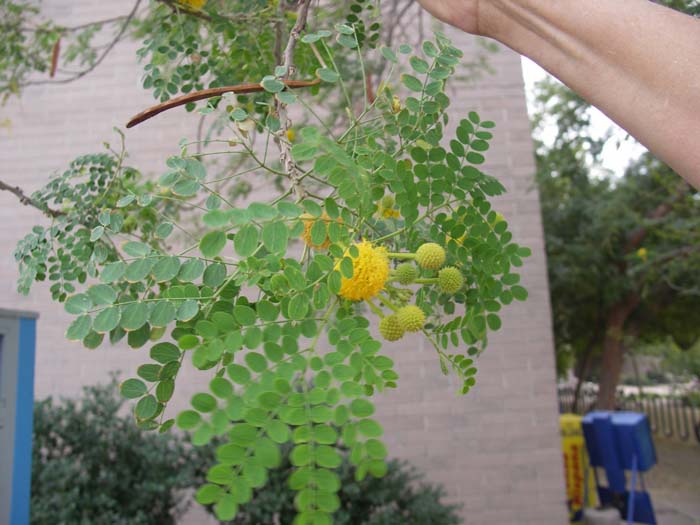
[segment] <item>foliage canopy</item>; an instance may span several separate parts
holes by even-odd
[[[699,236],[700,203],[695,192],[665,165],[647,153],[634,161],[620,178],[601,176],[596,166],[608,136],[597,137],[592,133],[590,106],[561,84],[546,79],[537,88],[536,97],[539,108],[535,123],[540,126],[547,118],[556,125],[556,137],[550,145],[540,144],[537,157],[539,186],[545,230],[558,366],[560,373],[565,373],[575,362],[579,379],[589,375],[596,359],[600,361],[601,393],[600,403],[611,408],[625,349],[635,343],[654,343],[671,338],[684,349],[692,346],[700,336],[700,283],[697,270],[700,264]]]
[[[21,291],[26,292],[34,281],[50,280],[52,296],[74,317],[65,336],[90,348],[125,340],[133,348],[148,347],[150,360],[120,385],[122,394],[135,402],[134,414],[140,428],[165,432],[175,425],[190,432],[197,446],[223,439],[196,500],[213,508],[219,520],[231,520],[282,462],[281,447],[291,446],[289,485],[295,492],[296,524],[329,525],[340,505],[342,450],[346,450],[358,481],[387,474],[386,451],[372,398],[386,389],[397,387],[399,378],[372,325],[376,323],[385,339],[398,340],[407,332],[419,332],[431,342],[443,372],[457,374],[464,395],[475,385],[476,359],[486,346],[489,332],[500,329],[502,306],[528,298],[517,271],[531,251],[514,242],[505,219],[493,209],[489,199],[505,191],[498,181],[481,170],[495,124],[472,112],[457,122],[453,136],[447,134],[449,99],[444,88],[459,66],[462,53],[440,32],[416,50],[406,44],[394,47],[376,45],[380,22],[375,4],[360,1],[324,8],[303,0],[296,5],[260,1],[256,11],[246,2],[152,2],[136,23],[143,40],[139,53],[144,65],[144,86],[160,101],[204,87],[259,81],[252,95],[227,94],[205,103],[197,112],[212,123],[205,137],[182,141],[180,154],[166,159],[164,173],[154,182],[126,163],[125,145],[79,158],[31,198],[51,219],[50,226],[36,226],[17,247]],[[174,415],[168,409],[182,367],[199,369],[206,387],[191,398],[191,408]],[[283,83],[293,75],[322,81],[308,91],[290,92]],[[254,177],[269,181],[269,191],[250,200],[245,180]]]

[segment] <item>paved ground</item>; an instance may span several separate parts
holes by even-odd
[[[689,444],[657,439],[655,441],[658,458],[658,463],[645,479],[656,510],[659,525],[700,525],[700,445],[695,443]]]

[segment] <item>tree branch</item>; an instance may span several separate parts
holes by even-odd
[[[300,172],[293,159],[291,152],[291,146],[288,141],[287,136],[291,123],[287,115],[286,106],[278,99],[276,103],[276,109],[280,120],[281,128],[277,135],[277,139],[280,150],[280,161],[284,170],[288,175],[291,181],[291,188],[300,200],[305,196],[305,192],[301,185]],[[300,0],[297,13],[297,18],[284,51],[282,65],[285,69],[285,73],[282,79],[286,80],[295,73],[295,67],[293,61],[294,50],[301,33],[305,28],[311,2],[311,0]]]
[[[56,84],[65,84],[79,79],[90,73],[99,66],[116,45],[123,37],[128,27],[135,16],[142,0],[136,0],[135,4],[130,12],[126,17],[117,35],[109,44],[103,52],[90,67],[68,78],[57,80],[49,80],[29,81],[21,86],[24,87],[31,85]]]
[[[682,186],[678,190],[669,201],[664,202],[647,215],[647,220],[652,221],[662,219],[672,211],[675,204],[686,196],[691,187],[688,183],[683,182]],[[624,253],[628,254],[637,249],[648,233],[648,228],[645,226],[641,226],[629,234]]]
[[[130,119],[126,125],[127,128],[131,128],[167,110],[190,103],[229,93],[243,94],[263,92],[264,88],[258,83],[246,83],[232,86],[226,86],[201,90],[189,93],[169,100],[146,109]],[[283,81],[288,89],[294,89],[308,87],[316,85],[320,83],[320,78],[308,81],[294,80],[285,80]]]
[[[50,208],[37,202],[26,194],[19,186],[11,186],[0,180],[0,191],[7,191],[15,195],[23,205],[34,207],[49,217],[54,218],[65,215],[65,213]]]

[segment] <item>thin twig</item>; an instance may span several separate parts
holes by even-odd
[[[49,207],[41,204],[30,197],[18,186],[12,186],[0,180],[0,191],[7,191],[17,196],[20,202],[24,205],[34,207],[49,217],[54,218],[65,215],[63,212],[49,208]]]
[[[31,85],[56,84],[65,84],[79,79],[90,73],[99,66],[106,57],[123,37],[127,29],[134,17],[142,1],[143,0],[136,0],[136,1],[131,11],[127,16],[118,33],[103,52],[91,66],[84,70],[68,78],[57,80],[52,80],[30,81],[22,85],[25,87]]]

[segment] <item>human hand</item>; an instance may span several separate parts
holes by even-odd
[[[479,18],[480,10],[479,0],[418,0],[419,4],[432,14],[437,18],[447,23],[472,34],[483,34],[480,26],[480,22]],[[485,1],[481,0],[482,4]]]

